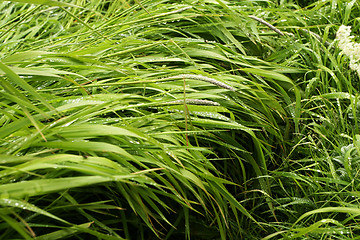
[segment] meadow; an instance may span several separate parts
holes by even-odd
[[[101,0],[18,0],[0,2],[0,239],[115,239],[353,239],[360,239],[360,179],[360,137],[358,115],[360,118],[360,2],[356,0],[323,0],[319,1],[271,0]],[[346,26],[351,36],[341,41],[341,26]]]

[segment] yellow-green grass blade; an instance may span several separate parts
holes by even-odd
[[[94,222],[88,222],[90,223],[86,223],[78,225],[73,225],[75,226],[65,228],[61,230],[55,231],[51,233],[39,236],[35,239],[45,240],[60,239],[62,239],[66,237],[70,237],[76,233],[88,233],[93,236],[97,237],[98,239],[111,240],[124,240],[124,239],[118,236],[110,236],[112,235],[102,233],[98,231],[92,230],[90,228],[93,223]]]
[[[54,108],[30,85],[24,80],[17,75],[17,74],[4,64],[1,61],[0,63],[0,69],[5,72],[6,76],[15,84],[27,91],[34,97],[38,100],[45,106],[50,110],[54,110]]]
[[[70,223],[48,212],[28,202],[21,200],[5,198],[0,198],[0,204],[1,206],[18,208],[30,211],[49,217],[66,224],[70,224]]]
[[[16,2],[32,4],[36,4],[45,5],[53,6],[70,7],[76,7],[76,5],[71,4],[63,2],[61,2],[53,0],[10,0],[8,1]]]
[[[91,226],[91,223],[85,223],[75,227],[75,226],[63,228],[63,229],[52,232],[47,234],[41,235],[36,237],[36,239],[41,240],[64,239],[62,238],[69,237],[78,232],[79,232],[79,228],[87,228]]]
[[[4,184],[0,186],[0,198],[21,199],[26,197],[37,196],[55,192],[77,187],[89,186],[95,184],[116,181],[124,182],[130,179],[136,180],[140,175],[130,174],[125,175],[116,175],[111,177],[95,176],[72,177],[51,179],[44,179],[24,181],[15,183]]]
[[[56,154],[56,155],[39,158],[33,158],[29,161],[22,164],[16,165],[16,167],[8,167],[7,169],[0,171],[0,176],[3,177],[20,172],[29,172],[41,169],[59,169],[64,168],[71,169],[75,171],[86,173],[90,175],[94,175],[109,176],[116,175],[120,173],[124,174],[128,174],[130,173],[129,169],[123,167],[117,163],[106,158],[100,157],[88,157],[75,155],[65,154]],[[9,163],[14,163],[16,161],[6,162]]]
[[[49,148],[55,148],[67,150],[72,150],[86,152],[110,152],[119,154],[122,156],[126,157],[127,159],[131,159],[135,160],[135,157],[127,152],[122,148],[118,146],[109,143],[101,142],[79,141],[67,142],[63,142],[57,141],[59,142],[52,141],[54,142],[46,142],[34,144],[34,146],[41,146]]]
[[[336,231],[332,225],[337,225],[337,227],[339,227],[343,229],[346,228],[341,223],[335,220],[331,219],[323,219],[319,221],[318,221],[310,226],[305,228],[300,228],[292,229],[293,232],[298,232],[290,237],[293,238],[293,239],[305,236],[309,234],[313,234],[322,235],[328,233],[332,233],[335,231]],[[327,225],[327,227],[323,228],[320,227],[323,225]],[[337,231],[341,234],[342,229]]]
[[[23,238],[24,239],[29,240],[33,239],[34,236],[27,230],[29,229],[25,229],[25,227],[21,225],[14,219],[6,214],[3,214],[1,210],[2,210],[0,207],[0,219],[4,220],[7,224],[17,231]]]
[[[55,132],[63,137],[68,138],[74,138],[81,137],[83,138],[100,136],[113,135],[125,136],[137,138],[142,139],[146,139],[142,136],[141,136],[134,132],[129,130],[128,128],[112,126],[103,125],[95,124],[78,124],[76,125],[72,125],[65,127],[61,127],[54,129]]]

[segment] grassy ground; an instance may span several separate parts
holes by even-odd
[[[152,0],[123,0],[101,1],[83,0],[61,1],[0,1],[0,239],[274,239],[360,239],[359,219],[360,211],[359,204],[360,136],[357,118],[359,106],[359,76],[349,68],[349,58],[340,51],[335,40],[337,30],[342,25],[352,26],[353,40],[359,42],[360,3],[355,0],[294,1]]]

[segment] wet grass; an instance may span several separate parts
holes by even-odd
[[[76,0],[63,2],[24,1],[0,2],[0,167],[0,239],[157,239],[358,239],[359,201],[358,183],[360,138],[357,119],[359,76],[349,68],[349,59],[338,50],[335,34],[341,24],[352,26],[352,35],[358,36],[360,5],[355,1],[327,1],[294,3],[290,1],[181,1],[90,1]]]

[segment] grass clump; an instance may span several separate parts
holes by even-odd
[[[349,70],[349,59],[340,53],[335,40],[336,32],[341,25],[352,26],[354,35],[358,32],[357,24],[360,7],[356,1],[325,1],[309,3],[258,1],[227,2],[223,1],[156,1],[73,1],[35,1],[1,2],[0,7],[0,81],[1,112],[0,147],[1,178],[0,195],[0,236],[4,239],[59,239],[63,238],[134,239],[305,239],[356,238],[358,230],[357,185],[359,140],[357,119],[359,76]]]

